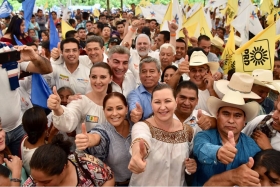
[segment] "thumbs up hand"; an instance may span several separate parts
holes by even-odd
[[[177,70],[181,75],[185,73],[188,74],[190,72],[189,67],[188,55],[186,55],[185,58],[185,60],[178,65],[178,70]]]
[[[224,164],[228,164],[232,162],[233,162],[234,159],[237,152],[237,148],[236,150],[235,145],[234,135],[232,131],[229,131],[228,134],[228,141],[218,150],[217,155],[218,160]]]
[[[138,103],[136,103],[136,108],[133,109],[130,114],[131,120],[131,121],[135,123],[139,121],[142,117],[143,113],[143,110],[140,104]]]
[[[203,130],[207,130],[210,129],[211,125],[210,118],[212,117],[203,114],[201,109],[199,109],[197,115],[197,121],[198,119],[197,123],[199,127]]]
[[[233,170],[233,175],[232,177],[235,182],[236,185],[241,186],[261,186],[259,176],[259,174],[255,171],[251,169],[253,167],[254,163],[254,161],[252,157],[249,157],[249,161],[246,163]]]
[[[61,106],[60,105],[61,101],[60,97],[57,92],[56,87],[55,85],[53,88],[53,94],[50,95],[47,101],[47,105],[50,110],[58,111],[59,110]]]
[[[132,155],[128,168],[130,171],[136,174],[137,174],[141,173],[145,171],[146,165],[147,164],[145,159],[144,159],[147,154],[147,150],[143,140],[141,139],[140,141],[135,143],[132,148]]]
[[[86,128],[85,123],[82,123],[81,128],[82,132],[81,133],[76,135],[75,140],[76,148],[79,150],[85,150],[89,145],[89,136],[88,136]]]

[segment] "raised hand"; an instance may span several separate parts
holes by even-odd
[[[257,129],[254,133],[253,131],[252,137],[258,145],[262,150],[271,149],[272,149],[272,147],[269,139],[262,131],[258,130]]]
[[[234,135],[232,131],[229,131],[228,134],[228,141],[218,150],[217,155],[218,160],[224,164],[228,164],[232,162],[233,162],[234,159],[237,152],[237,149],[235,147],[236,143],[235,145]]]
[[[53,48],[51,51],[51,57],[55,60],[59,58],[60,56],[60,52],[58,48]]]
[[[139,121],[140,121],[141,117],[142,119],[143,114],[143,110],[140,104],[138,103],[136,103],[136,108],[133,109],[130,114],[131,120],[131,121],[135,123]]]
[[[133,148],[132,155],[128,168],[130,171],[136,174],[138,174],[144,172],[146,167],[146,163],[145,159],[144,159],[147,154],[147,151],[143,140],[141,138],[141,140],[133,145],[133,147],[135,146],[140,146],[135,149]]]
[[[50,95],[47,101],[47,105],[50,110],[58,110],[60,109],[60,105],[61,101],[60,97],[57,92],[56,86],[54,86],[53,89],[53,94]]]
[[[259,174],[255,171],[251,169],[253,167],[254,163],[254,161],[252,157],[249,157],[249,161],[245,164],[242,165],[235,169],[234,170],[233,176],[233,180],[236,181],[236,185],[241,186],[261,186],[259,176]]]
[[[178,25],[176,23],[172,22],[168,22],[168,26],[170,33],[176,33],[177,29],[178,29]]]
[[[197,121],[198,119],[197,123],[199,127],[203,130],[207,130],[210,129],[211,125],[211,123],[209,119],[209,116],[207,116],[203,114],[201,109],[199,109],[197,115]]]
[[[181,75],[185,73],[188,74],[190,72],[189,67],[188,55],[186,55],[185,58],[185,60],[181,62],[178,66],[178,71]]]
[[[82,133],[81,131],[81,133],[76,135],[75,139],[76,149],[81,150],[86,150],[84,149],[88,148],[89,144],[89,137],[87,132],[85,123],[82,123],[81,128]]]

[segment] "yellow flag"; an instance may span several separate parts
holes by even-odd
[[[67,23],[63,20],[61,20],[61,24],[62,34],[62,38],[65,39],[65,36],[66,32],[70,31],[71,30],[76,30]]]
[[[220,11],[223,13],[221,14],[227,14],[227,20],[226,20],[227,22],[226,23],[227,25],[231,23],[231,22],[237,14],[238,8],[238,1],[236,0],[228,0],[227,6],[224,10]]]
[[[190,16],[187,20],[183,25],[183,27],[187,28],[187,30],[190,26],[194,25],[194,24],[199,22],[199,23],[200,29],[199,27],[200,34],[205,35],[207,35],[212,41],[213,37],[210,30],[205,17],[203,12],[203,8],[201,6],[198,11],[194,13],[191,17]]]
[[[227,74],[229,70],[235,68],[234,56],[235,50],[235,46],[234,31],[232,27],[230,32],[229,37],[224,50],[222,54],[221,59],[224,60],[224,67],[223,65],[224,74]]]
[[[44,9],[47,9],[48,7],[48,2],[47,0],[44,6]]]
[[[243,72],[251,74],[252,71],[256,69],[260,69],[273,70],[274,64],[275,43],[276,31],[275,33],[276,28],[276,24],[274,23],[269,26],[264,30],[257,35],[246,43],[240,48],[235,52],[235,60],[236,72]]]
[[[262,11],[263,15],[267,13],[270,14],[272,13],[274,9],[274,5],[273,0],[262,0],[261,4],[260,5],[260,10]]]
[[[100,15],[100,14],[99,10],[95,8],[93,13],[95,17],[99,17]]]
[[[135,16],[136,16],[142,13],[141,9],[139,5],[137,5],[135,9]]]
[[[146,7],[147,3],[146,5],[146,0],[142,0],[139,2],[139,6]]]
[[[157,5],[160,5],[161,4],[160,0],[158,0],[154,3]]]

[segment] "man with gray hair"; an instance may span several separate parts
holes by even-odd
[[[139,65],[139,76],[141,81],[141,85],[137,88],[129,93],[127,99],[129,107],[129,113],[131,121],[135,123],[141,120],[145,120],[146,119],[152,114],[151,99],[151,94],[154,88],[159,84],[158,81],[160,77],[160,65],[159,61],[155,58],[149,57],[145,57],[147,58],[142,59]]]
[[[175,59],[176,51],[174,47],[173,45],[172,47],[172,45],[168,43],[165,43],[161,45],[160,50],[159,56],[161,65],[161,72],[163,72],[166,67],[170,65],[173,65],[177,67],[177,64],[173,63]]]

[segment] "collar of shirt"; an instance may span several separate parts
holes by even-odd
[[[78,66],[74,72],[72,73],[68,70],[68,69],[65,62],[64,61],[63,66],[67,71],[69,71],[69,74],[70,73],[72,74],[75,73],[79,68],[80,70],[81,63],[78,64]]]

